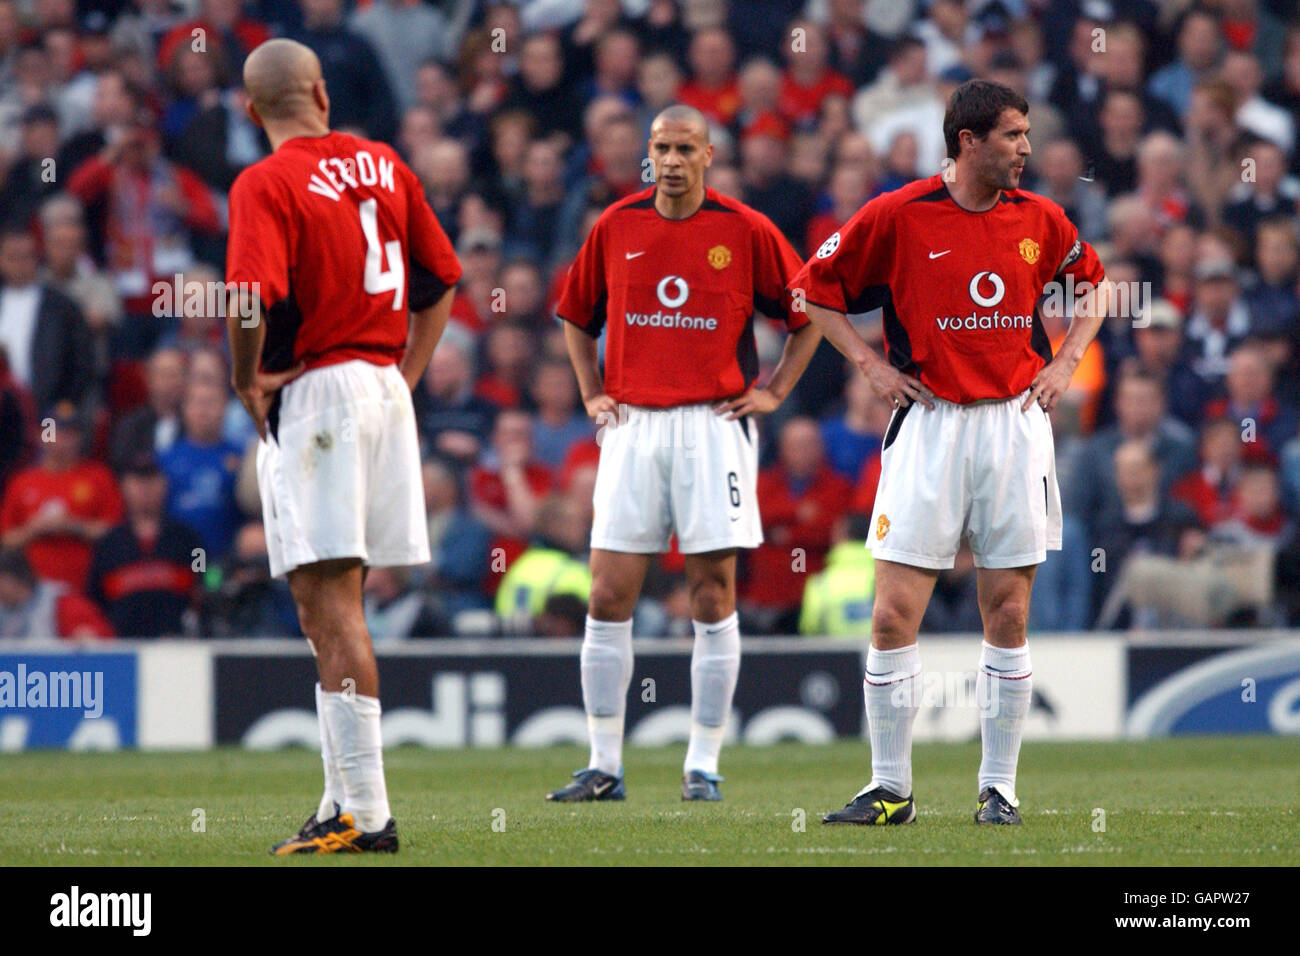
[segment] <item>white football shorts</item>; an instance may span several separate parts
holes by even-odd
[[[327,559],[360,558],[368,566],[402,566],[429,562],[430,558],[417,430],[410,391],[396,366],[353,360],[310,370],[282,388],[277,436],[258,443],[257,470],[271,572],[277,578],[298,567]]]
[[[732,421],[715,413],[707,403],[666,408],[620,406],[620,423],[602,426],[597,435],[601,448],[594,494],[592,548],[629,553],[660,553],[668,550],[674,530],[683,555],[735,548],[756,548],[763,540],[756,490],[758,470],[757,427],[751,416]]]
[[[1040,564],[1049,550],[1061,550],[1062,517],[1051,426],[1046,413],[1036,404],[1027,411],[1020,410],[1027,393],[1003,401],[958,405],[935,398],[933,411],[918,402],[893,413],[882,447],[882,467],[867,544],[876,558],[928,569],[951,569],[963,537],[968,540],[977,567],[1010,568]]]

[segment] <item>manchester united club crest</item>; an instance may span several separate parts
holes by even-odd
[[[889,532],[890,522],[885,513],[878,516],[876,531],[875,533],[877,540],[883,540]]]
[[[1028,264],[1033,265],[1039,260],[1041,253],[1041,247],[1037,242],[1029,238],[1025,238],[1020,241],[1018,248],[1019,253]]]
[[[709,250],[707,256],[707,260],[710,266],[717,270],[721,270],[727,267],[731,263],[732,257],[731,251],[725,245],[718,245]]]

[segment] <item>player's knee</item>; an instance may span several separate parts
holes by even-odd
[[[872,617],[871,622],[873,643],[882,647],[902,646],[912,643],[916,635],[916,626],[913,621],[914,615],[908,613],[906,609],[895,603],[884,601],[878,599],[872,609]]]
[[[608,621],[620,621],[630,618],[635,605],[637,596],[634,591],[602,576],[598,576],[593,579],[589,600],[589,612],[594,619]]]
[[[1012,636],[1024,633],[1027,627],[1029,611],[1028,601],[1018,596],[1010,596],[994,601],[986,614],[986,626],[989,632],[1001,636]]]
[[[725,582],[710,579],[698,583],[691,589],[691,608],[693,619],[710,622],[721,620],[731,614],[734,609],[734,600]]]

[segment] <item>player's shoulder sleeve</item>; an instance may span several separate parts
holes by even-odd
[[[1072,275],[1076,283],[1087,282],[1096,285],[1104,279],[1105,271],[1093,247],[1079,236],[1077,227],[1071,222],[1061,206],[1046,197],[1035,196],[1036,201],[1040,203],[1046,211],[1054,241],[1051,261],[1058,263],[1054,277]]]
[[[262,161],[242,171],[232,185],[229,196],[229,234],[227,246],[226,282],[256,289],[264,308],[269,308],[287,296],[289,291],[290,251],[295,241],[295,218],[292,192],[267,163]]]
[[[795,300],[802,296],[806,302],[839,312],[850,313],[856,311],[870,289],[887,284],[893,271],[894,225],[898,193],[888,193],[869,201],[822,244],[804,265],[789,286]]]
[[[769,317],[784,320],[789,331],[795,331],[808,323],[806,311],[794,308],[792,298],[788,287],[802,267],[802,261],[786,237],[767,216],[744,205],[741,210],[749,224],[753,249],[753,265],[754,301],[756,309]]]
[[[605,252],[610,220],[622,206],[617,204],[605,210],[595,223],[568,270],[557,308],[557,316],[576,326],[594,338],[599,336],[604,325],[607,295]]]
[[[418,177],[396,153],[389,150],[403,184],[407,206],[407,237],[409,256],[409,307],[414,311],[420,311],[437,303],[461,278],[462,269],[449,238],[436,217],[425,196],[423,186]]]

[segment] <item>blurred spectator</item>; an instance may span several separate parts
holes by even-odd
[[[207,566],[198,535],[189,527],[163,515],[168,486],[156,459],[149,453],[128,463],[119,477],[125,512],[123,522],[95,542],[87,583],[87,593],[105,611],[116,633],[126,637],[180,636],[193,633],[195,620],[186,620],[198,597],[200,574]]]
[[[830,637],[859,641],[869,640],[874,593],[874,564],[871,551],[865,546],[870,529],[870,515],[851,513],[837,518],[832,531],[832,546],[827,554],[823,570],[809,575],[803,592],[798,631],[803,636]]]
[[[1133,366],[1162,382],[1169,413],[1184,424],[1192,428],[1198,423],[1209,394],[1208,385],[1195,372],[1183,354],[1182,317],[1174,306],[1164,299],[1156,299],[1132,330],[1137,359]]]
[[[291,36],[309,47],[319,56],[330,100],[330,117],[332,125],[362,128],[372,138],[391,141],[396,127],[397,113],[395,101],[379,59],[372,44],[344,23],[344,0],[302,0],[302,27]],[[411,99],[408,103],[414,100],[414,85],[407,79]],[[410,64],[410,73],[414,75],[416,64]]]
[[[16,471],[28,464],[35,452],[36,410],[29,391],[12,377],[4,347],[0,344],[0,494]]]
[[[921,630],[926,633],[980,633],[983,629],[977,590],[977,577],[973,554],[968,545],[963,543],[955,554],[953,567],[938,571],[930,601],[923,616]]]
[[[225,560],[209,567],[204,577],[205,591],[202,613],[202,635],[215,637],[301,637],[296,606],[285,579],[270,578],[264,527],[259,520],[243,525],[236,534],[233,546]]]
[[[643,135],[648,141],[651,122],[658,113],[679,101],[679,92],[684,76],[677,60],[670,54],[663,52],[650,52],[641,59],[638,69],[637,90],[640,103],[638,114]],[[669,0],[670,7],[674,0]]]
[[[1291,335],[1300,323],[1300,291],[1296,288],[1300,277],[1300,240],[1297,236],[1295,222],[1289,216],[1262,220],[1256,228],[1253,246],[1255,254],[1254,263],[1258,282],[1244,294],[1246,305],[1250,312],[1252,329],[1262,335],[1286,337]]]
[[[593,427],[579,401],[577,384],[570,365],[565,360],[549,359],[537,365],[531,381],[529,396],[536,415],[533,430],[533,444],[537,460],[554,470],[558,470],[576,444],[589,439],[593,432]]]
[[[257,46],[271,37],[265,25],[245,15],[242,0],[199,0],[198,18],[174,26],[158,43],[157,60],[160,69],[164,71],[169,68],[178,52],[201,40],[204,50],[212,54],[219,62],[220,75],[224,83],[232,82],[242,74],[243,60]]]
[[[37,576],[61,582],[82,593],[94,543],[122,520],[123,507],[116,481],[107,467],[84,456],[85,429],[75,407],[64,401],[51,410],[48,423],[42,423],[40,463],[16,474],[6,487],[0,509],[0,548],[21,549]]]
[[[222,435],[227,395],[224,389],[208,382],[196,382],[186,385],[181,407],[181,435],[158,457],[168,485],[166,513],[169,517],[192,527],[200,536],[209,562],[220,561],[230,547],[239,523],[239,513],[233,494],[243,448],[225,440]]]
[[[1237,100],[1232,88],[1222,81],[1215,79],[1200,82],[1193,90],[1191,104],[1185,118],[1187,185],[1196,204],[1210,222],[1218,222],[1229,192],[1241,183],[1242,168],[1237,161],[1235,146],[1239,133],[1235,123]]]
[[[489,438],[498,409],[494,404],[474,393],[474,368],[464,346],[449,336],[445,336],[436,349],[415,396],[421,435],[431,450],[447,456],[461,463],[472,463],[477,461]]]
[[[844,391],[844,406],[842,414],[823,420],[821,432],[828,462],[835,471],[850,481],[857,479],[870,455],[879,451],[884,433],[889,423],[892,409],[886,402],[875,394],[866,378],[855,369],[850,369]]]
[[[38,579],[20,550],[14,549],[0,550],[0,639],[105,638],[114,636],[112,628],[93,602],[59,581]]]
[[[807,187],[786,172],[788,155],[785,129],[777,119],[767,119],[752,125],[741,139],[741,174],[744,202],[764,214],[784,233],[796,250],[802,250],[812,213],[812,197]]]
[[[797,612],[807,575],[821,570],[831,545],[831,529],[836,518],[848,509],[853,486],[828,465],[819,426],[810,418],[793,418],[782,427],[778,440],[778,462],[760,472],[757,488],[765,542],[749,554],[743,594],[750,604],[771,613],[774,633],[796,633]]]
[[[122,318],[123,310],[121,298],[111,280],[98,267],[88,253],[87,232],[80,204],[71,196],[57,195],[44,202],[40,212],[45,268],[43,279],[47,285],[72,299],[80,309],[93,340],[94,363],[99,381],[109,368],[111,340]]]
[[[780,112],[788,122],[797,127],[811,126],[820,115],[823,101],[832,94],[848,98],[854,94],[854,88],[849,79],[832,68],[829,63],[830,51],[824,30],[812,20],[796,20],[791,23],[788,29],[791,41],[782,47],[787,67],[783,77],[779,105]]]
[[[567,193],[561,152],[552,141],[535,140],[527,145],[523,163],[521,188],[507,212],[506,254],[511,257],[526,257],[549,268],[558,264],[558,253],[572,254],[559,230],[560,224],[572,215],[565,211]]]
[[[1248,342],[1235,349],[1228,359],[1228,371],[1224,380],[1226,395],[1209,403],[1204,410],[1204,420],[1227,418],[1238,423],[1243,430],[1243,440],[1247,443],[1246,454],[1247,459],[1265,458],[1275,460],[1283,445],[1296,433],[1298,421],[1295,410],[1282,405],[1273,395],[1273,374],[1264,351],[1260,346]]]
[[[1275,468],[1267,462],[1255,461],[1244,464],[1237,486],[1230,515],[1209,529],[1212,542],[1233,544],[1247,548],[1266,547],[1276,549],[1285,548],[1295,536],[1295,523],[1286,513],[1282,505],[1279,477]]]
[[[1233,494],[1240,476],[1243,451],[1240,425],[1231,419],[1221,418],[1207,421],[1201,430],[1200,451],[1200,467],[1175,482],[1171,489],[1172,496],[1193,508],[1203,526],[1209,528],[1229,517],[1233,506]]]
[[[1228,369],[1228,355],[1244,341],[1251,331],[1250,313],[1240,294],[1236,268],[1230,260],[1216,258],[1203,261],[1197,266],[1194,304],[1185,331],[1193,369],[1207,386],[1217,389]]]
[[[1233,200],[1224,208],[1223,219],[1225,224],[1238,232],[1249,247],[1255,244],[1256,234],[1261,222],[1272,217],[1294,214],[1296,200],[1300,193],[1300,186],[1295,179],[1287,175],[1286,156],[1277,145],[1266,140],[1256,140],[1246,145],[1243,161],[1243,178],[1248,174],[1252,177],[1238,184],[1229,198]]]
[[[495,612],[506,626],[517,631],[530,630],[534,619],[543,612],[546,601],[558,594],[571,594],[586,602],[589,598],[592,580],[587,558],[591,529],[589,514],[584,521],[583,508],[571,495],[551,494],[539,507],[535,540],[511,565],[502,580],[496,596]]]
[[[1155,72],[1148,81],[1147,88],[1150,94],[1164,102],[1180,116],[1185,115],[1190,107],[1192,91],[1197,83],[1210,77],[1219,60],[1222,47],[1222,40],[1217,19],[1210,9],[1192,7],[1184,13],[1176,29],[1177,43],[1177,58]]]
[[[1097,117],[1100,134],[1087,154],[1087,162],[1092,175],[1103,185],[1109,198],[1132,192],[1137,185],[1137,155],[1145,120],[1140,98],[1129,92],[1116,90],[1107,93]]]
[[[544,137],[559,133],[563,139],[557,144],[564,148],[578,138],[582,123],[582,101],[575,88],[564,81],[564,63],[559,39],[552,33],[537,33],[525,39],[521,47],[519,73],[502,105],[504,111],[518,110],[535,118],[539,125],[538,133]]]
[[[1123,504],[1114,467],[1116,449],[1124,444],[1139,442],[1149,445],[1160,467],[1162,495],[1176,480],[1197,466],[1193,440],[1189,428],[1167,417],[1163,391],[1159,380],[1142,371],[1132,370],[1123,375],[1116,392],[1116,423],[1092,436],[1084,446],[1078,466],[1063,493],[1064,511],[1084,521],[1089,543],[1122,519]]]
[[[149,402],[121,417],[115,426],[110,447],[110,461],[117,470],[146,453],[163,453],[172,446],[180,432],[180,410],[185,387],[186,357],[179,349],[159,348],[150,355],[144,368]]]
[[[491,563],[491,533],[466,507],[460,476],[449,459],[434,457],[425,461],[422,468],[432,561],[430,568],[431,578],[426,585],[441,606],[443,619],[452,626],[459,612],[487,607],[484,586]]]
[[[0,190],[0,227],[24,230],[29,229],[33,224],[42,200],[58,189],[55,158],[58,154],[60,138],[58,116],[51,107],[41,104],[29,108],[22,114],[20,148],[16,157],[4,173]]]
[[[937,99],[937,93],[928,68],[925,43],[912,37],[902,37],[889,50],[886,66],[873,83],[857,92],[852,102],[852,115],[856,128],[870,137],[874,125],[887,121],[892,113],[932,106]]]
[[[468,476],[469,499],[473,515],[493,533],[493,551],[502,554],[506,568],[525,550],[530,536],[535,532],[539,502],[551,489],[553,482],[549,469],[534,458],[532,444],[532,421],[527,413],[506,409],[498,415],[493,429],[490,451]]]
[[[411,569],[404,567],[375,567],[369,569],[363,587],[363,606],[367,628],[376,642],[386,642],[414,637],[432,636],[446,631],[446,625],[435,614],[427,593],[413,584]]]
[[[171,281],[175,273],[189,268],[194,262],[193,238],[198,233],[216,233],[220,227],[219,213],[205,185],[195,174],[161,157],[159,137],[148,116],[137,115],[132,125],[121,131],[118,139],[97,156],[86,160],[72,172],[66,188],[88,207],[99,209],[106,222],[106,261],[115,278],[129,313],[144,314],[151,312],[151,292],[155,280]]]
[[[639,105],[639,95],[636,89],[637,68],[640,56],[639,41],[635,33],[627,29],[617,28],[603,34],[594,44],[593,69],[589,80],[579,91],[586,100],[601,96],[613,96],[622,99],[631,107]]]
[[[527,328],[517,321],[498,323],[488,330],[484,343],[484,353],[488,367],[480,376],[475,386],[476,394],[501,408],[519,408],[529,379],[534,355],[534,344]]]
[[[737,77],[735,73],[736,59],[735,45],[730,35],[724,29],[707,28],[694,31],[689,51],[690,78],[680,87],[679,102],[697,108],[714,123],[729,127],[739,110],[740,100]]]
[[[1135,554],[1155,554],[1181,558],[1191,558],[1204,541],[1196,514],[1184,503],[1172,500],[1164,490],[1160,463],[1150,444],[1144,441],[1126,440],[1115,449],[1111,460],[1120,507],[1116,519],[1093,528],[1087,544],[1101,549],[1107,573],[1096,575],[1093,605],[1095,615],[1100,613],[1126,559]],[[1117,618],[1116,627],[1128,627],[1130,616],[1126,611]]]
[[[7,355],[10,372],[18,383],[29,389],[38,408],[44,409],[60,401],[82,402],[95,383],[90,332],[75,302],[65,295],[40,281],[38,248],[35,240],[28,232],[11,230],[0,233],[0,344]]]
[[[1106,235],[1106,200],[1103,190],[1085,173],[1083,156],[1075,141],[1058,138],[1037,150],[1037,177],[1035,190],[1062,206],[1067,216],[1078,228],[1080,237],[1089,242],[1096,242]]]

